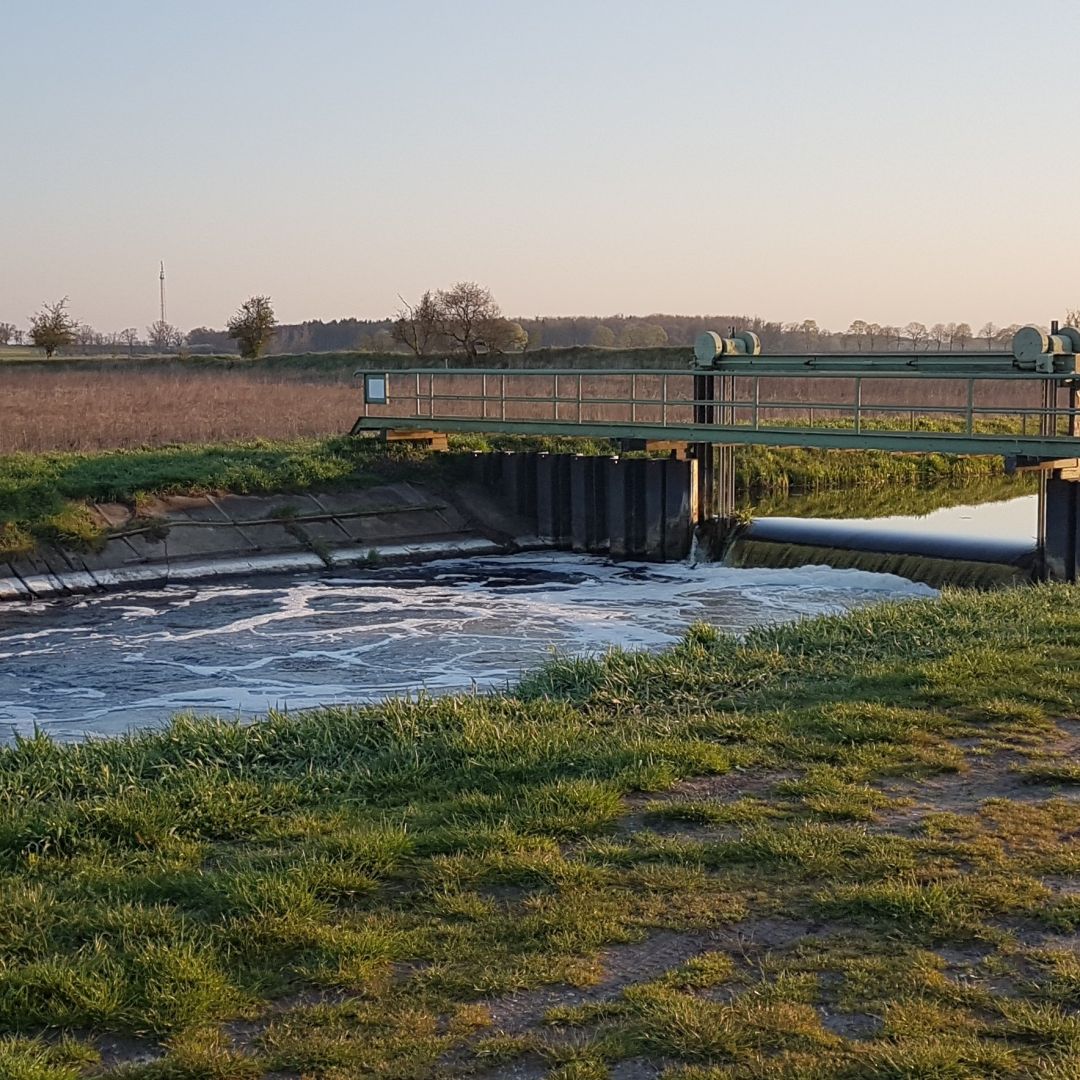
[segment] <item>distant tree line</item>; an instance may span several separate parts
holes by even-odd
[[[795,322],[772,321],[749,315],[686,316],[682,315],[540,316],[511,319],[503,316],[490,291],[476,282],[459,282],[446,289],[425,292],[416,302],[404,301],[393,317],[379,320],[351,318],[277,325],[267,297],[252,297],[223,330],[200,326],[187,332],[159,319],[141,333],[132,326],[105,334],[68,314],[66,297],[56,304],[46,304],[31,317],[27,332],[10,322],[0,322],[0,345],[36,344],[50,355],[58,349],[75,353],[160,352],[239,353],[247,356],[251,350],[284,354],[315,352],[399,352],[425,356],[463,352],[471,355],[581,346],[621,349],[691,346],[701,330],[751,330],[759,336],[765,353],[1007,350],[1019,326],[985,323],[976,331],[966,321],[928,325],[915,321],[902,326],[855,320],[845,329],[827,329],[811,318]],[[1065,324],[1080,325],[1080,309],[1069,309],[1064,316]],[[244,319],[254,320],[255,338],[243,336]]]

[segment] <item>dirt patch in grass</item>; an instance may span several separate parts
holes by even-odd
[[[598,958],[603,975],[595,985],[587,988],[555,987],[499,999],[486,1003],[492,1023],[497,1030],[512,1034],[534,1027],[553,1006],[577,1006],[610,999],[628,985],[653,978],[701,954],[717,947],[719,940],[718,934],[684,934],[668,932],[652,936],[639,943],[617,946],[603,951]]]
[[[913,832],[945,814],[972,815],[988,800],[996,799],[1040,804],[1057,787],[1056,770],[1075,761],[1080,752],[1080,736],[1067,729],[1054,736],[1045,739],[1026,752],[1010,749],[982,750],[982,740],[954,740],[955,744],[966,749],[965,766],[960,771],[919,778],[901,778],[878,782],[875,787],[889,796],[909,800],[909,804],[883,816],[880,828],[896,832]],[[1060,719],[1056,722],[1068,729],[1077,724],[1074,720]]]

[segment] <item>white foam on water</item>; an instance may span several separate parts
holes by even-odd
[[[614,647],[657,649],[677,641],[688,625],[700,619],[737,634],[756,626],[838,611],[883,599],[933,596],[933,589],[890,575],[817,566],[794,569],[738,569],[715,564],[627,564],[561,553],[442,561],[421,568],[354,572],[346,576],[258,579],[249,583],[163,588],[0,610],[0,735],[42,728],[63,739],[118,733],[137,726],[157,726],[178,710],[248,717],[276,708],[299,709],[329,704],[373,702],[392,695],[506,687],[552,654],[598,654]]]

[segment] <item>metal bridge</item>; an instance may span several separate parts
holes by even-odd
[[[364,406],[352,432],[442,433],[473,432],[591,437],[640,447],[688,445],[700,464],[698,512],[702,517],[728,511],[734,496],[730,451],[707,452],[709,446],[751,445],[1003,456],[1016,468],[1037,470],[1041,475],[1040,543],[1067,518],[1069,532],[1055,539],[1071,549],[1068,578],[1080,576],[1080,418],[1080,330],[1053,327],[1050,334],[1029,326],[1017,333],[1011,352],[763,355],[753,333],[700,335],[691,369],[534,369],[421,367],[364,375]],[[1046,485],[1068,481],[1068,492],[1049,493]]]

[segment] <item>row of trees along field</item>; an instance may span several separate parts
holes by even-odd
[[[987,322],[976,331],[966,322],[926,324],[914,320],[902,326],[855,320],[844,330],[829,330],[811,319],[786,323],[745,315],[554,316],[510,319],[504,316],[490,291],[474,282],[458,282],[449,288],[425,292],[415,303],[403,300],[394,317],[379,320],[347,319],[276,325],[268,297],[252,297],[244,306],[259,302],[269,313],[269,323],[262,328],[256,354],[266,351],[280,354],[339,351],[411,352],[420,357],[460,351],[471,355],[580,346],[625,349],[691,345],[700,330],[753,330],[761,339],[764,352],[786,352],[1007,350],[1018,327]],[[32,318],[28,333],[9,322],[0,322],[0,345],[36,344],[52,354],[58,347],[72,352],[177,351],[185,347],[202,353],[245,353],[244,341],[234,333],[234,321],[245,313],[243,307],[224,329],[197,327],[187,332],[160,320],[140,332],[133,327],[105,334],[69,315],[66,298],[56,304],[46,304]],[[1065,312],[1065,323],[1080,324],[1080,309]]]
[[[114,352],[148,347],[157,351],[175,352],[184,347],[186,335],[164,320],[155,321],[147,330],[146,340],[142,339],[136,329],[129,328],[107,335],[95,331],[86,324],[79,322],[68,310],[68,296],[53,303],[46,302],[31,318],[29,332],[23,332],[10,323],[0,323],[0,345],[18,345],[29,344],[44,350],[46,357],[52,357],[59,350]],[[228,350],[253,359],[261,354],[272,339],[276,322],[270,299],[262,295],[247,299],[228,321],[226,330],[222,332],[228,342]]]

